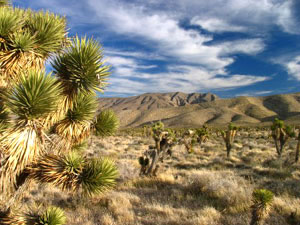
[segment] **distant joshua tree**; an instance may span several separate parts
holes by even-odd
[[[224,141],[226,146],[227,156],[228,157],[230,157],[231,149],[232,149],[232,145],[233,143],[238,129],[234,124],[231,123],[228,125],[228,129],[225,131],[221,131],[221,135]]]
[[[295,136],[295,133],[291,126],[285,125],[283,121],[276,118],[274,121],[272,126],[271,127],[272,133],[271,135],[274,141],[277,153],[280,159],[285,145],[290,138]]]
[[[47,224],[56,225],[65,224],[66,220],[60,208],[50,207],[44,211],[30,212],[25,215],[14,215],[13,210],[14,204],[30,186],[30,182],[35,181],[45,183],[50,183],[63,190],[78,191],[87,196],[100,193],[113,187],[118,174],[115,164],[109,159],[89,158],[71,150],[85,142],[94,130],[99,135],[111,134],[116,128],[118,124],[114,114],[110,111],[96,116],[97,106],[97,98],[96,91],[102,92],[109,74],[109,67],[104,65],[102,60],[103,56],[101,46],[93,39],[75,37],[68,39],[65,18],[48,12],[40,11],[36,12],[29,9],[14,8],[8,1],[0,0],[0,141],[0,224]],[[45,62],[51,62],[53,73],[45,73]]]
[[[204,143],[208,140],[209,134],[208,127],[205,125],[202,126],[204,127],[193,130],[189,130],[184,133],[182,141],[181,141],[184,145],[188,153],[193,153],[194,151],[194,145],[198,143],[200,146],[201,148],[202,143]]]
[[[164,128],[164,124],[161,122],[156,122],[152,127],[153,138],[155,142],[155,146],[149,146],[149,150],[148,150],[144,152],[144,156],[139,157],[139,162],[141,166],[140,175],[152,176],[156,176],[161,162],[162,164],[164,160],[167,155],[171,155],[172,153],[172,147],[176,144],[177,140],[175,134],[175,132],[170,129],[168,129]]]

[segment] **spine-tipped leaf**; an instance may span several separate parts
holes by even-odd
[[[15,114],[18,118],[20,120],[25,122],[29,120],[39,120],[44,119],[50,114],[56,111],[58,107],[58,102],[60,101],[60,97],[61,90],[59,85],[54,77],[49,74],[32,70],[28,72],[28,75],[23,74],[20,83],[15,86],[6,96],[6,102],[7,108]]]
[[[63,190],[78,190],[80,183],[78,178],[82,170],[84,162],[83,158],[79,155],[74,152],[64,156],[56,155],[50,155],[44,156],[34,168],[33,168],[31,176],[35,179],[41,182],[50,183],[61,188]]]
[[[92,39],[80,38],[77,37],[73,39],[71,46],[67,48],[64,52],[58,55],[54,60],[52,64],[55,73],[59,78],[64,87],[65,95],[71,98],[79,92],[79,91],[84,92],[102,91],[102,89],[106,84],[105,82],[106,78],[109,74],[109,67],[103,65],[102,57],[103,59],[102,49],[98,42]]]
[[[85,140],[90,134],[91,124],[92,124],[92,120],[96,112],[97,106],[97,98],[93,95],[86,95],[81,93],[76,96],[74,100],[73,107],[68,110],[66,117],[57,124],[55,128],[56,133],[62,137],[70,142],[70,144],[79,144]]]
[[[101,112],[100,112],[96,119],[95,126],[95,134],[98,136],[106,136],[113,135],[117,130],[119,126],[119,120],[114,111],[110,110],[105,110]]]
[[[112,161],[108,159],[92,159],[91,161],[87,163],[83,169],[80,179],[82,184],[83,193],[89,196],[96,194],[102,193],[107,190],[110,189],[115,186],[116,182],[116,178],[118,177],[118,171],[113,161]]]
[[[66,217],[63,210],[57,207],[51,206],[44,211],[41,210],[41,209],[35,212],[36,211],[31,211],[27,213],[24,217],[25,221],[26,221],[26,225],[62,225],[66,224]]]
[[[48,57],[51,53],[55,52],[60,51],[62,47],[66,41],[66,23],[65,18],[55,14],[47,12],[41,12],[34,13],[29,19],[27,24],[32,35],[34,35],[38,46],[39,47],[35,50],[44,57]]]

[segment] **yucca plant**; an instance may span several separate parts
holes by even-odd
[[[193,130],[189,130],[184,133],[183,137],[181,142],[183,143],[188,153],[194,153],[194,146],[197,144],[199,144],[200,148],[203,142],[204,143],[208,140],[209,132],[208,134],[208,129],[206,125],[204,125],[202,126],[204,127]]]
[[[287,142],[290,138],[295,136],[295,133],[291,126],[285,125],[283,121],[278,119],[276,117],[271,127],[271,131],[272,131],[271,135],[274,141],[277,153],[279,158],[281,158],[282,152],[283,154],[284,147]]]
[[[25,222],[24,225],[62,225],[66,224],[66,218],[63,210],[57,207],[51,206],[44,210],[40,209],[36,209],[32,210],[32,209],[23,216]]]
[[[221,135],[225,143],[226,147],[227,156],[229,159],[231,153],[232,145],[234,141],[238,128],[233,123],[229,123],[228,128],[226,131],[222,130],[221,133]]]
[[[110,110],[104,110],[100,112],[97,117],[94,125],[95,131],[96,136],[109,136],[114,134],[117,130],[119,126],[119,120],[114,111]]]
[[[143,175],[150,176],[156,176],[159,168],[161,166],[158,164],[162,163],[167,155],[172,155],[172,147],[177,143],[177,139],[174,131],[173,130],[164,128],[164,124],[161,122],[156,122],[152,127],[153,138],[155,142],[155,146],[149,146],[149,150],[145,151],[143,156],[139,157],[139,163],[141,167],[140,174],[142,177]]]
[[[104,65],[101,45],[93,39],[76,37],[68,38],[65,18],[49,12],[40,11],[36,12],[29,9],[22,9],[14,8],[5,1],[0,1],[0,124],[0,215],[5,215],[11,221],[22,221],[9,213],[15,202],[22,197],[22,193],[30,188],[30,183],[35,181],[52,184],[66,191],[76,191],[88,196],[101,193],[113,187],[118,174],[117,169],[113,161],[106,159],[85,157],[83,151],[74,151],[79,145],[82,150],[96,124],[99,131],[103,125],[105,132],[98,132],[98,135],[108,134],[116,130],[116,117],[102,116],[97,116],[97,91],[103,91],[109,72],[109,66]],[[32,218],[35,224],[65,224],[65,219],[60,210],[55,208],[50,208],[43,214],[39,214]],[[45,73],[45,63],[48,59],[52,62],[53,73]],[[101,118],[101,123],[96,123],[95,118]]]
[[[258,190],[254,190],[252,195],[253,199],[252,211],[252,218],[250,224],[251,225],[260,225],[264,224],[264,219],[267,217],[270,210],[271,204],[273,200],[274,195],[271,191],[264,189],[256,189]]]

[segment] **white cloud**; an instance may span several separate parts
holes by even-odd
[[[183,1],[159,0],[151,0],[147,1],[135,0],[130,3],[119,0],[88,0],[83,3],[79,1],[60,1],[32,0],[29,4],[36,4],[40,7],[47,8],[60,13],[66,14],[72,25],[78,26],[77,22],[81,24],[92,24],[92,31],[97,27],[96,33],[105,35],[112,38],[129,40],[152,51],[149,55],[146,50],[133,50],[128,46],[121,46],[122,50],[112,47],[105,50],[108,63],[112,65],[112,76],[110,80],[111,85],[107,90],[117,93],[132,93],[136,94],[155,91],[165,92],[178,90],[188,92],[221,88],[228,88],[244,86],[267,80],[267,76],[261,77],[248,75],[230,74],[225,68],[236,61],[233,54],[238,53],[254,55],[263,51],[265,47],[264,40],[256,33],[267,32],[267,28],[277,25],[282,27],[286,32],[292,32],[294,22],[291,13],[290,0],[218,0],[210,1],[188,0]],[[223,32],[227,31],[247,33],[251,31],[254,35],[243,39],[214,42],[214,36],[205,34],[193,29],[184,28],[179,24],[184,19],[196,24],[211,32]],[[153,59],[163,60],[165,64],[173,65],[177,63],[176,67],[169,66],[166,72],[154,73],[144,71],[158,66],[148,62]],[[255,30],[257,26],[260,30]]]
[[[127,8],[123,5],[112,9],[107,8],[104,13],[102,7],[93,7],[100,21],[104,17],[109,18],[110,28],[116,33],[129,36],[137,41],[144,41],[158,52],[159,55],[163,55],[186,63],[192,63],[200,65],[209,69],[222,69],[234,62],[234,59],[230,57],[226,57],[226,54],[240,52],[238,53],[255,54],[263,50],[264,46],[262,40],[257,38],[221,43],[214,45],[208,45],[207,42],[212,41],[213,37],[199,33],[198,31],[192,30],[187,30],[179,26],[179,21],[165,14],[150,14],[145,11],[144,8],[136,7]],[[95,5],[95,0],[90,0],[90,5]]]
[[[222,54],[225,55],[236,53],[242,53],[252,55],[254,55],[263,51],[265,47],[265,45],[262,39],[257,38],[255,39],[246,39],[224,42],[219,45],[222,50]]]
[[[251,92],[246,92],[237,94],[236,96],[260,96],[269,95],[273,93],[275,91],[249,91]]]
[[[223,20],[219,18],[209,18],[203,19],[205,18],[200,18],[196,16],[197,17],[192,18],[191,23],[191,24],[200,26],[204,29],[211,32],[217,32],[215,33],[224,32],[246,32],[247,30],[247,28],[242,26],[231,24],[230,24],[226,21]]]
[[[293,60],[292,60],[288,62],[285,63],[285,66],[289,74],[295,78],[295,79],[300,80],[300,56],[295,57]]]
[[[173,92],[178,90],[189,93],[191,92],[206,91],[213,89],[218,89],[238,87],[249,85],[267,80],[269,78],[261,75],[261,77],[249,75],[228,75],[224,72],[222,76],[218,75],[218,71],[209,71],[204,68],[200,68],[195,66],[169,66],[166,72],[154,73],[147,73],[138,71],[138,63],[136,62],[133,67],[123,67],[122,64],[116,65],[116,69],[112,74],[110,81],[111,85],[107,86],[107,91],[116,95],[119,95],[123,93],[132,94],[139,94],[147,92]]]

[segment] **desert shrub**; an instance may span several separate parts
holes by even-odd
[[[219,204],[226,208],[231,212],[241,212],[246,210],[250,206],[251,202],[252,186],[244,179],[236,175],[232,172],[228,171],[200,171],[194,172],[189,176],[190,187],[194,190],[200,192],[197,194],[202,194],[214,199],[218,200]]]

